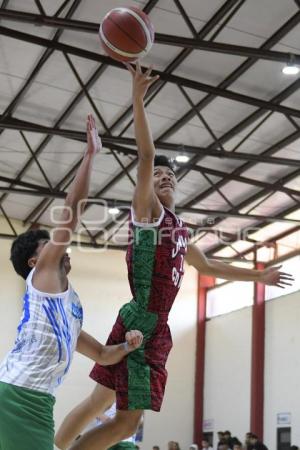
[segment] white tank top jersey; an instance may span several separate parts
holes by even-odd
[[[32,284],[33,268],[26,280],[26,290],[23,300],[23,316],[17,330],[17,336],[14,347],[0,364],[0,381],[17,386],[48,393],[53,395],[56,387],[60,385],[70,366],[77,341],[82,326],[83,314],[82,307],[78,296],[69,283],[67,292],[55,294],[48,294],[35,289]]]

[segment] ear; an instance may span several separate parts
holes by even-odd
[[[28,265],[31,269],[36,265],[37,259],[36,257],[30,257],[32,258],[28,259]]]

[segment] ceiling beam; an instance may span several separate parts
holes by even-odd
[[[210,33],[216,28],[216,29],[209,39],[209,40],[213,40],[224,28],[241,7],[246,0],[227,0],[205,24],[198,33],[198,38],[202,39],[207,38]],[[164,71],[167,74],[171,73],[178,68],[183,61],[192,53],[192,49],[183,49],[168,65]],[[120,134],[122,136],[133,123],[132,114],[132,105],[130,105],[116,120],[111,127],[112,131],[123,123],[130,116],[130,120],[122,130]],[[157,96],[162,89],[166,85],[167,81],[158,80],[148,90],[145,97],[145,106],[147,107]]]
[[[279,234],[274,237],[273,236],[268,239],[262,242],[256,241],[254,246],[241,252],[241,255],[245,256],[247,254],[253,251],[255,247],[263,246],[268,244],[279,240],[300,229],[298,224],[296,227],[286,230]],[[248,238],[255,234],[256,232],[261,230],[269,224],[269,222],[262,222],[253,229],[249,230],[245,229],[241,229],[238,236],[243,236],[243,234],[246,234]],[[217,252],[225,248],[228,245],[219,243],[207,251],[207,255],[212,255]],[[295,207],[292,207],[285,210],[282,214],[288,215],[295,211]]]
[[[300,11],[291,17],[288,21],[283,24],[281,28],[274,33],[259,49],[269,49],[278,43],[300,23]],[[217,87],[225,89],[233,83],[257,62],[257,58],[249,58],[244,62],[225,78]],[[171,126],[160,135],[159,139],[166,139],[177,131],[195,116],[195,112],[193,108],[188,112],[186,113]],[[299,89],[299,79],[288,88],[286,90],[282,91],[280,95],[276,96],[272,99],[272,102],[279,102],[283,101],[288,93],[287,90],[293,91],[290,95],[294,92]],[[211,95],[207,95],[204,99],[202,99],[196,104],[196,108],[200,111],[207,106],[214,100],[215,96]],[[252,120],[252,114],[249,118],[252,123],[255,119]],[[296,88],[293,90],[293,85]]]
[[[16,177],[15,176],[15,181],[19,181],[38,155],[42,152],[50,140],[52,135],[48,134],[42,141],[38,146],[34,153],[34,155],[30,157],[18,173]],[[75,107],[77,105],[84,95],[84,91],[81,89],[78,93],[68,105],[66,109],[62,112],[58,118],[55,123],[55,127],[58,127],[63,121],[67,119],[67,118]],[[98,78],[104,69],[104,65],[100,65],[94,72],[89,79],[87,83],[87,87],[88,86],[92,85]],[[6,197],[6,194],[3,194],[0,198],[0,205]],[[1,129],[1,122],[0,127]],[[0,121],[1,121],[1,116]]]
[[[295,223],[300,224],[300,220],[288,219],[281,215],[269,216],[228,211],[222,211],[213,209],[209,209],[180,206],[176,208],[176,212],[179,214],[185,213],[205,215],[211,217],[219,217],[224,218],[231,217],[235,218],[259,221],[274,222]],[[37,190],[32,190],[19,188],[5,187],[0,186],[0,191],[17,195],[29,195],[35,197],[41,197],[55,199],[66,199],[67,193],[63,191],[54,191],[45,188]],[[131,201],[106,198],[93,196],[89,196],[88,199],[90,205],[98,205],[103,206],[104,203],[108,207],[117,207],[121,209],[129,209],[131,205]]]
[[[214,42],[203,40],[198,38],[196,33],[193,38],[184,37],[180,36],[161,33],[155,33],[155,43],[178,47],[232,55],[244,57],[275,61],[283,63],[288,63],[291,58],[291,53],[267,50],[245,46]],[[99,23],[95,23],[77,20],[67,19],[19,11],[4,9],[0,10],[0,19],[34,24],[36,26],[45,26],[82,32],[97,34],[99,31]],[[293,52],[293,59],[296,64],[300,64],[300,55]]]
[[[281,105],[239,93],[229,90],[223,89],[194,80],[170,74],[166,74],[161,71],[153,71],[153,75],[160,75],[160,78],[169,82],[175,84],[211,94],[224,98],[261,108],[268,110],[275,111],[287,115],[291,115],[296,117],[300,117],[300,110]],[[91,60],[101,62],[106,65],[114,66],[123,70],[127,70],[122,63],[120,63],[106,56],[77,47],[57,42],[34,35],[16,30],[0,26],[0,35],[42,46]]]
[[[26,78],[24,83],[13,99],[2,114],[2,118],[8,117],[12,114],[31,86],[33,81],[44,65],[53,53],[54,49],[47,49],[43,53],[29,75]],[[66,15],[66,19],[69,19],[73,15],[81,1],[82,0],[74,0]],[[54,41],[58,41],[62,34],[64,30],[58,30],[55,34],[52,40]],[[55,12],[54,19],[61,12],[61,8]],[[3,12],[2,8],[0,11]],[[1,135],[1,129],[0,132]]]
[[[245,2],[245,0],[226,0],[223,4],[203,26],[198,33],[198,38],[204,38],[216,28],[216,29],[209,39],[212,40],[220,33]],[[170,73],[176,69],[190,54],[193,51],[190,49],[184,49],[170,62],[164,71],[166,73]],[[154,100],[154,99],[165,85],[167,81],[162,81],[160,80],[150,87],[145,98],[147,105]],[[50,205],[53,200],[42,201],[27,217],[25,223],[35,217],[37,221],[43,213]],[[116,182],[123,177],[124,173],[120,170],[110,182],[105,185],[96,195],[100,196],[116,183]],[[119,126],[128,116],[132,114],[132,105],[130,105],[113,124],[110,128],[110,131]],[[153,7],[154,3],[150,1],[144,8],[144,12],[149,13],[149,8]],[[133,168],[136,163],[136,159],[126,167],[128,171]],[[132,118],[121,133],[121,136],[132,123]],[[110,144],[116,151],[118,149],[116,144]],[[76,165],[68,172],[73,173],[76,169]],[[65,190],[69,185],[70,181],[67,181],[67,184],[63,185]],[[64,183],[64,179],[70,180],[64,176],[61,183]],[[59,182],[57,186],[62,186]]]
[[[222,171],[205,167],[206,166],[191,165],[189,170],[197,171],[201,173],[203,172],[214,176],[222,178],[226,181],[235,181],[255,186],[261,188],[265,189],[267,191],[273,191],[286,193],[287,195],[291,195],[300,196],[300,191],[283,186],[280,182],[276,181],[273,183],[264,182],[262,181],[247,177],[235,175],[229,172],[229,173]]]
[[[296,131],[275,144],[267,149],[262,153],[262,156],[272,155],[272,154],[281,149],[300,138],[300,131]],[[195,195],[194,198],[189,201],[189,206],[193,205],[192,204],[200,202],[213,192],[211,188],[210,188],[204,192]],[[254,167],[253,162],[249,160],[249,162],[244,164],[233,171],[230,175],[237,176],[241,175],[244,171]],[[226,182],[226,180],[221,180],[216,184],[220,189]],[[281,184],[284,184],[284,177],[279,180]]]
[[[300,24],[300,12],[298,12],[290,18],[271,36],[266,41],[260,48],[263,49],[269,49],[280,42],[292,30]],[[223,143],[235,136],[251,124],[264,115],[265,110],[261,109],[251,114],[245,119],[244,119],[237,125],[223,135],[219,140]],[[257,62],[257,58],[249,58],[223,80],[217,87],[226,88],[236,81],[242,75],[248,70]],[[185,114],[159,136],[158,140],[165,140],[175,133],[195,116],[195,110],[193,107],[189,112]],[[300,85],[300,80],[297,80],[272,99],[276,102],[281,102],[285,100],[299,89]],[[200,111],[211,103],[216,97],[209,94],[204,99],[200,100],[196,106],[197,110]],[[119,118],[111,128],[118,127],[123,120],[133,111],[130,106]],[[121,133],[125,132],[132,124],[133,120],[131,118]],[[146,106],[150,103],[159,90],[146,101]],[[185,49],[180,53],[189,55],[191,50]],[[197,163],[202,158],[195,157],[191,162]],[[209,148],[214,148],[215,142],[208,147]],[[183,170],[181,173],[185,174],[188,172]],[[242,3],[240,2],[235,9],[239,7]],[[199,34],[202,39],[205,35]],[[226,11],[218,11],[222,14]],[[179,64],[182,62],[179,57]],[[134,162],[137,163],[137,158]]]
[[[194,155],[208,156],[220,159],[230,159],[246,161],[258,162],[283,166],[300,167],[300,159],[283,158],[274,156],[260,155],[242,152],[234,152],[218,150],[214,150],[210,148],[181,144],[179,145],[172,143],[160,141],[155,141],[156,148],[180,153],[183,151]],[[33,123],[12,118],[2,120],[0,115],[0,128],[6,129],[23,130],[23,131],[36,132],[40,134],[46,134],[49,136],[58,136],[77,140],[82,142],[86,142],[86,132],[81,132],[76,130],[62,129],[57,126],[53,127],[48,127]],[[110,148],[110,146],[116,150],[126,155],[137,156],[136,148],[129,148],[125,146],[136,146],[136,141],[132,138],[102,135],[101,138],[104,147]],[[296,131],[293,135],[298,136],[300,132]],[[193,168],[192,163],[187,166]]]

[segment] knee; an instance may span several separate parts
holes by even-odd
[[[139,424],[139,419],[135,420],[136,419],[131,419],[133,420],[122,421],[122,426],[120,427],[121,435],[121,440],[129,438],[135,434]]]

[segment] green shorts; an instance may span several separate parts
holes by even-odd
[[[136,450],[136,447],[134,443],[132,442],[126,441],[122,441],[109,448],[109,450]]]
[[[54,397],[48,394],[0,382],[0,450],[53,450],[54,434],[53,408],[55,401]]]

